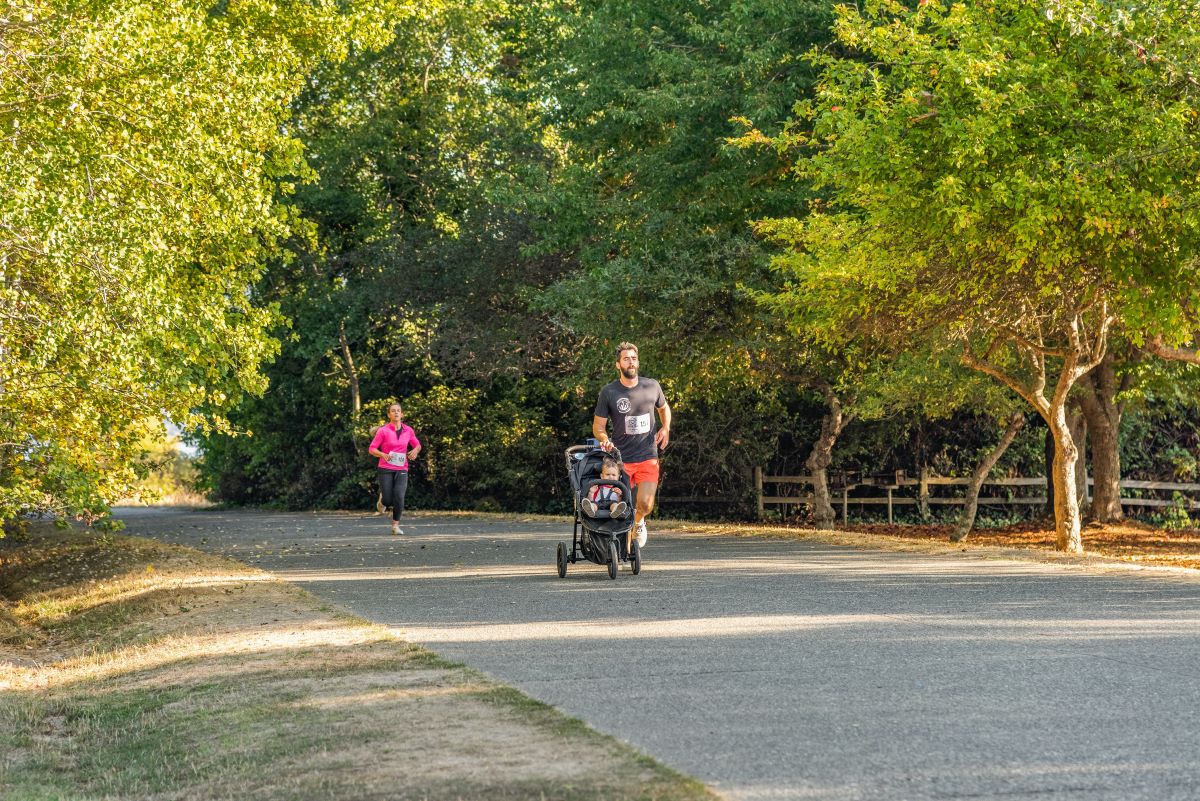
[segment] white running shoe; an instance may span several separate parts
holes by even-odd
[[[644,547],[647,541],[647,537],[648,533],[645,521],[643,520],[638,524],[637,531],[637,540],[640,548]]]
[[[392,535],[403,535],[403,530],[402,530],[398,521],[392,521],[391,531]]]

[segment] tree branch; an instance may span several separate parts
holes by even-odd
[[[963,347],[962,361],[964,365],[990,376],[1007,386],[1028,402],[1044,416],[1048,414],[1049,406],[1043,394],[1024,384],[987,360],[976,357],[969,344],[964,342]],[[992,348],[988,349],[989,356]],[[1042,379],[1044,385],[1044,373]]]
[[[1189,348],[1184,348],[1166,345],[1161,335],[1153,338],[1146,342],[1145,349],[1149,352],[1164,359],[1175,361],[1180,361],[1193,364],[1200,364],[1200,350]]]

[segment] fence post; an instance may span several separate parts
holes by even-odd
[[[928,520],[930,515],[929,510],[929,486],[928,482],[929,474],[929,470],[927,465],[922,465],[920,471],[918,500],[919,510],[922,520]]]
[[[889,486],[887,490],[887,500],[888,522],[890,526],[893,522],[892,488]]]
[[[763,469],[757,465],[754,469],[754,476],[757,506],[757,516],[760,521],[764,515],[763,486]]]
[[[848,525],[848,483],[843,481],[842,496],[842,512],[843,524],[844,526]]]

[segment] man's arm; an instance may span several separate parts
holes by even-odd
[[[672,414],[669,404],[665,404],[657,409],[661,423],[659,431],[655,434],[655,442],[659,450],[665,449],[669,443]]]
[[[593,437],[599,441],[602,447],[607,446],[611,447],[611,441],[607,434],[607,430],[608,418],[598,416],[594,416],[592,429]]]

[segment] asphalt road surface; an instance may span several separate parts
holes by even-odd
[[[570,537],[570,523],[431,516],[406,517],[404,537],[390,537],[385,519],[364,514],[216,511],[120,510],[131,533],[199,547],[257,565],[454,660],[462,661],[637,747],[735,800],[820,799],[827,801],[957,799],[1132,801],[1200,800],[1200,581],[1185,576],[960,557],[867,551],[821,544],[652,532],[640,577],[623,570],[613,582],[599,565],[577,564],[560,580],[554,566],[554,544]]]

